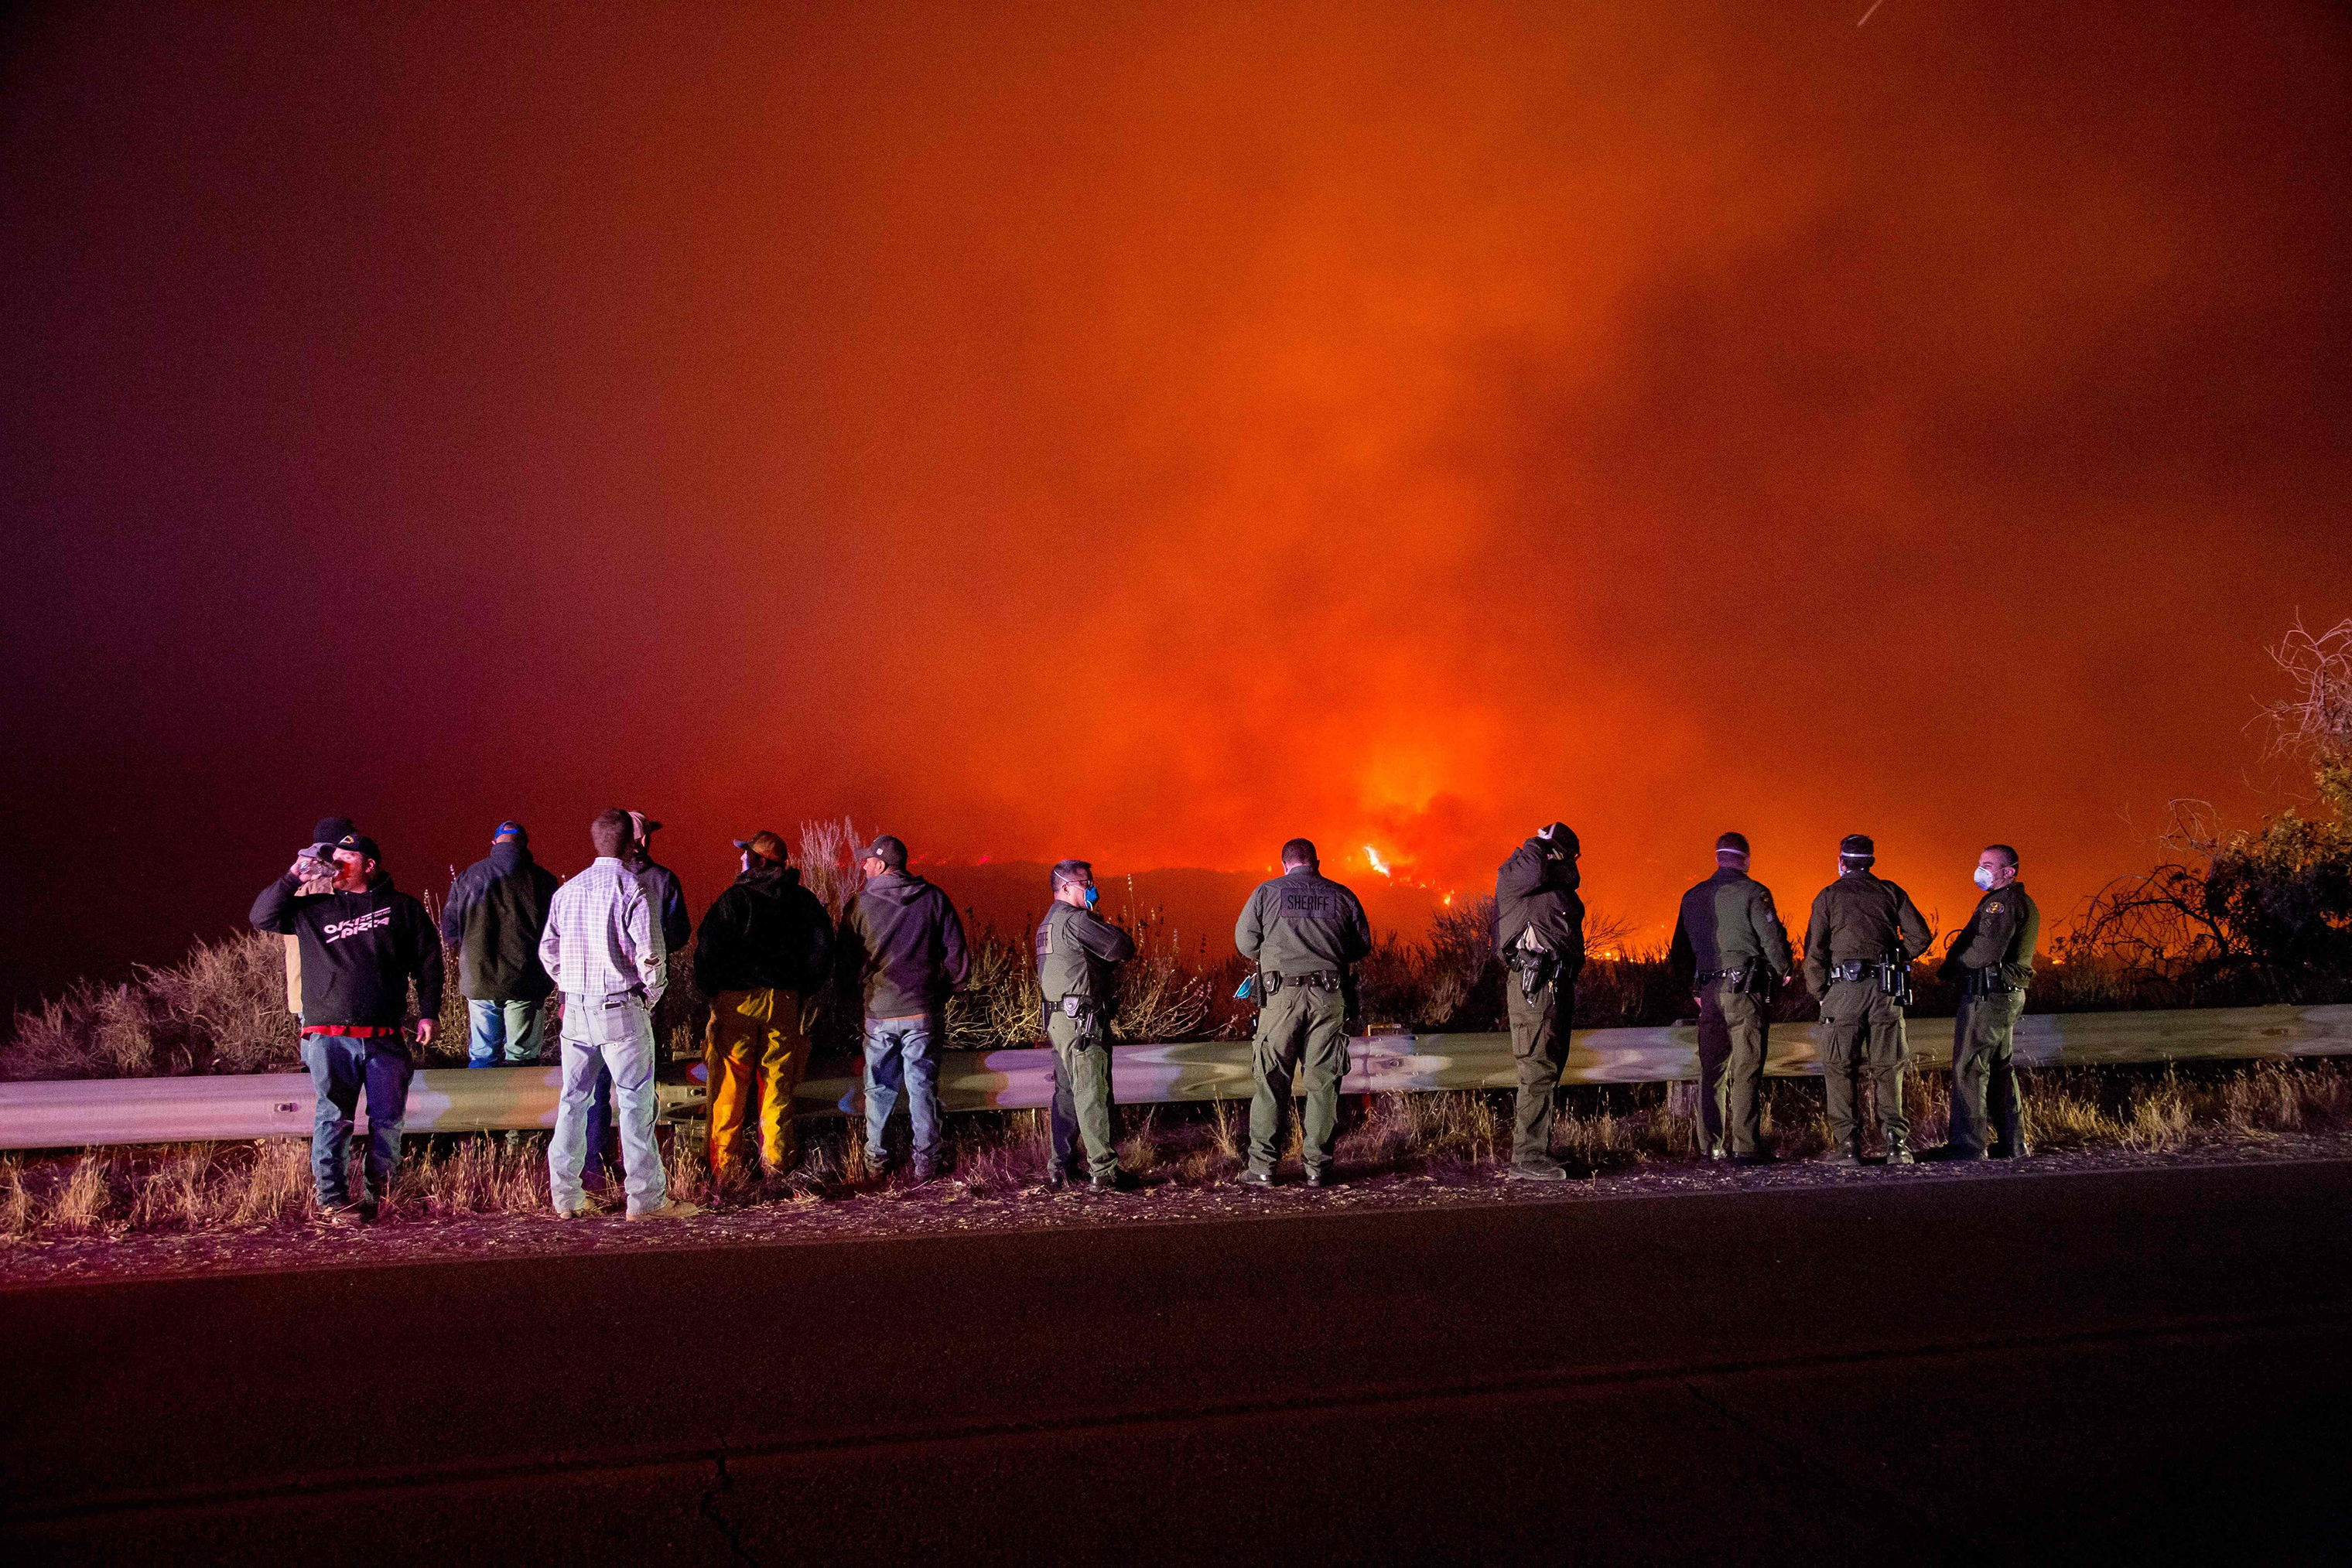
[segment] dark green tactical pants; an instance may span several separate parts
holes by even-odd
[[[1697,1037],[1700,1082],[1701,1150],[1727,1148],[1735,1155],[1755,1155],[1760,1145],[1759,1090],[1769,1036],[1769,1022],[1761,1000],[1723,981],[1715,981],[1700,993]]]
[[[2015,1152],[2022,1147],[2021,1110],[2012,1056],[2014,1025],[2025,1001],[2022,991],[1963,996],[1955,1021],[1954,1050],[1949,1143],[1953,1149],[1974,1154],[1986,1150],[1989,1131]]]
[[[1057,1009],[1048,1017],[1047,1031],[1055,1060],[1055,1088],[1049,1120],[1054,1168],[1066,1170],[1075,1144],[1082,1139],[1092,1179],[1109,1180],[1118,1169],[1113,1133],[1110,1051],[1106,1038],[1099,1034],[1082,1039],[1078,1022]]]
[[[1305,1165],[1310,1173],[1327,1168],[1332,1160],[1337,1130],[1339,1085],[1349,1066],[1344,1024],[1345,1004],[1339,990],[1286,984],[1270,997],[1261,1011],[1253,1056],[1255,1083],[1250,1119],[1250,1168],[1269,1174],[1276,1167],[1297,1073],[1305,1097],[1302,1111]]]
[[[1840,1149],[1857,1146],[1860,1135],[1856,1103],[1858,1084],[1866,1076],[1874,1092],[1880,1129],[1890,1149],[1909,1141],[1902,1092],[1906,1043],[1903,1010],[1882,991],[1874,977],[1832,983],[1822,1005],[1820,1030],[1831,1147]]]
[[[1550,1148],[1557,1090],[1567,1054],[1568,1032],[1560,1017],[1560,988],[1556,983],[1542,989],[1532,1003],[1523,996],[1517,973],[1506,973],[1505,981],[1509,1028],[1517,1076],[1512,1164],[1527,1169],[1556,1166]],[[1572,1021],[1573,991],[1566,998]]]

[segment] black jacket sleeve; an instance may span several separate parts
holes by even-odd
[[[738,927],[738,911],[742,900],[730,896],[732,890],[721,894],[706,913],[695,942],[693,968],[695,991],[708,1001],[721,990],[732,988],[726,982],[740,966],[741,934]]]
[[[937,894],[940,905],[942,956],[943,969],[953,990],[961,990],[969,979],[971,968],[970,958],[961,918],[952,903],[943,892]]]
[[[831,971],[835,937],[833,923],[822,901],[803,886],[797,891],[803,928],[801,943],[801,956],[805,988],[821,987]]]
[[[293,931],[290,915],[292,903],[299,894],[299,882],[289,873],[282,876],[264,889],[253,904],[249,916],[250,924],[258,930],[281,935],[290,935]]]
[[[1678,910],[1677,919],[1668,951],[1669,972],[1680,991],[1691,992],[1696,984],[1697,963],[1695,947],[1689,934],[1686,911]]]
[[[436,1019],[441,1011],[445,987],[445,966],[441,938],[420,902],[408,898],[401,910],[410,927],[410,936],[417,953],[411,977],[415,984],[421,1018]]]
[[[444,946],[454,950],[462,950],[466,920],[471,909],[481,898],[486,878],[480,874],[483,863],[478,862],[459,874],[452,883],[442,909],[440,931]]]

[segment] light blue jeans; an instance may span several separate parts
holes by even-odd
[[[582,1171],[586,1151],[590,1104],[599,1070],[609,1072],[621,1138],[627,1207],[632,1215],[660,1207],[667,1199],[667,1182],[655,1134],[656,1106],[653,1034],[649,1009],[643,997],[628,994],[595,998],[566,994],[562,1031],[562,1087],[549,1155],[551,1199],[558,1211],[578,1208],[583,1198]]]
[[[937,1015],[924,1018],[866,1020],[864,1047],[868,1161],[880,1165],[887,1126],[903,1089],[908,1106],[914,1163],[928,1171],[939,1168],[941,1145],[937,1087],[940,1043],[944,1038],[944,1018]]]
[[[467,998],[469,1030],[467,1067],[485,1068],[499,1065],[502,1053],[506,1066],[536,1064],[542,1045],[544,1009],[541,1001],[483,1000]]]

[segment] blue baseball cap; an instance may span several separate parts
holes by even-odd
[[[527,841],[528,834],[522,824],[512,820],[502,821],[494,831],[493,841],[509,839]]]

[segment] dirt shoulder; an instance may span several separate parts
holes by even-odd
[[[19,1240],[0,1249],[0,1291],[173,1276],[342,1269],[560,1255],[824,1244],[839,1240],[1021,1232],[1066,1228],[1230,1222],[1316,1212],[1372,1212],[1501,1205],[1567,1205],[1629,1199],[1847,1187],[1889,1183],[2047,1180],[2079,1173],[2352,1159],[2352,1132],[2212,1140],[2166,1152],[2084,1150],[2037,1155],[2027,1161],[1836,1168],[1813,1159],[1751,1168],[1653,1159],[1555,1185],[1507,1182],[1498,1167],[1450,1163],[1426,1169],[1361,1174],[1336,1190],[1312,1190],[1293,1183],[1273,1189],[1158,1181],[1130,1194],[1052,1193],[1042,1187],[982,1194],[950,1177],[925,1186],[776,1199],[674,1221],[630,1222],[616,1216],[564,1223],[543,1212],[445,1217],[389,1212],[372,1228],[341,1228],[305,1224]]]

